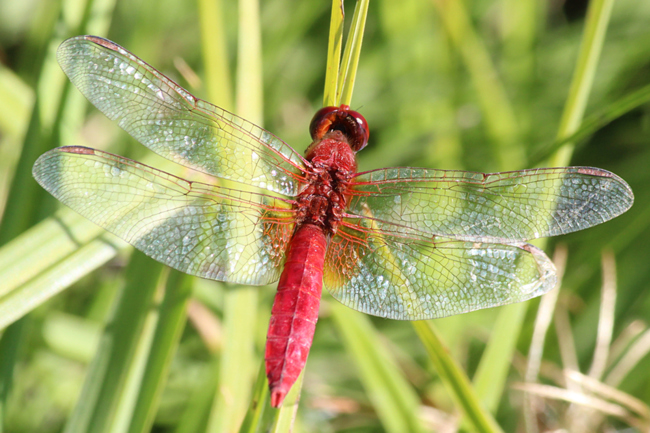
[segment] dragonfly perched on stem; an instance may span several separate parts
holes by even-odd
[[[417,168],[383,168],[357,174],[356,153],[367,145],[370,128],[362,115],[346,106],[326,107],[316,113],[309,128],[313,141],[303,156],[268,131],[196,97],[128,51],[110,41],[94,36],[78,36],[61,43],[57,58],[68,77],[93,104],[137,140],[160,155],[189,168],[230,181],[229,186],[187,180],[119,156],[85,147],[61,147],[47,152],[37,160],[32,171],[37,181],[60,201],[157,260],[176,269],[200,277],[243,284],[265,285],[279,280],[269,328],[265,357],[273,407],[278,407],[304,367],[313,338],[323,285],[343,304],[368,314],[399,320],[429,319],[523,301],[547,292],[556,285],[555,268],[543,251],[525,241],[585,229],[620,215],[633,205],[633,192],[621,178],[605,170],[588,167],[545,168],[490,174]]]

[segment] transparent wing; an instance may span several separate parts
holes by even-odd
[[[264,129],[194,96],[127,50],[108,40],[91,36],[81,36],[66,40],[60,45],[57,55],[61,67],[77,88],[101,111],[141,143],[162,156],[175,162],[215,176],[244,183],[291,196],[297,195],[304,171],[304,159],[289,146]]]
[[[395,168],[376,170],[360,174],[352,180],[350,203],[346,211],[349,215],[364,216],[372,215],[379,229],[398,230],[394,225],[404,228],[405,233],[412,229],[435,235],[467,236],[473,239],[496,238],[507,241],[518,241],[558,235],[584,229],[604,222],[621,214],[631,207],[634,198],[631,189],[619,176],[601,169],[585,167],[537,169],[489,174],[460,171],[452,171],[410,168]]]
[[[190,182],[128,159],[111,154],[83,147],[61,147],[43,154],[34,165],[33,173],[38,183],[59,200],[92,221],[126,241],[156,260],[184,272],[206,278],[244,284],[267,284],[278,279],[283,265],[285,249],[292,234],[294,217],[290,202],[264,195],[234,190],[196,182]]]
[[[464,240],[448,236],[425,236],[412,231],[406,236],[403,229],[392,233],[375,230],[376,222],[370,219],[361,218],[346,220],[331,240],[325,260],[324,284],[334,297],[346,306],[365,313],[387,318],[403,320],[416,320],[436,318],[527,300],[547,292],[556,285],[555,267],[543,251],[529,244],[517,242],[490,243]]]

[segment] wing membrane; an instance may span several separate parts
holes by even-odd
[[[92,221],[128,242],[154,259],[186,273],[206,278],[244,284],[265,284],[278,280],[284,260],[284,253],[293,230],[293,213],[290,202],[265,195],[245,192],[185,180],[128,159],[96,150],[82,147],[65,147],[52,150],[42,155],[34,165],[33,172],[36,179],[44,188],[59,200]]]
[[[325,263],[324,284],[335,298],[347,306],[365,313],[387,318],[403,320],[416,320],[436,318],[527,300],[547,292],[556,285],[555,267],[545,254],[534,246],[521,242],[500,243],[474,242],[447,236],[424,236],[412,231],[406,236],[403,229],[396,233],[382,232],[373,228],[375,221],[370,219],[347,219],[330,242]]]
[[[209,174],[292,196],[297,194],[303,174],[304,159],[289,146],[267,131],[237,116],[195,97],[130,52],[108,40],[90,36],[81,36],[65,40],[58,49],[57,57],[62,68],[78,89],[101,111],[132,136],[158,154],[175,162]]]
[[[507,241],[518,241],[558,235],[584,229],[614,218],[629,209],[633,201],[632,191],[624,181],[614,174],[604,170],[586,167],[537,169],[489,174],[470,172],[407,168],[382,169],[359,174],[353,181],[348,214],[359,216],[372,215],[380,229],[396,230],[388,227],[393,224],[404,228],[405,233],[414,230],[437,235],[468,237],[475,239],[494,238]]]

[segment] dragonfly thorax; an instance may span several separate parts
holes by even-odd
[[[321,227],[330,234],[334,234],[339,224],[346,205],[346,194],[350,180],[356,172],[356,166],[355,155],[341,131],[331,131],[321,140],[314,143],[307,150],[306,157],[312,164],[312,170],[308,185],[300,194],[297,201],[298,215],[298,224],[314,224]]]

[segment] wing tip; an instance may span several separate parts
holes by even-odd
[[[93,49],[87,43],[95,44],[108,50],[116,52],[126,51],[121,46],[107,39],[91,35],[81,35],[68,38],[60,44],[57,50],[57,61],[65,73],[74,82],[73,77],[75,77],[73,58],[84,55],[83,50]]]
[[[616,174],[607,170],[599,168],[593,167],[575,167],[577,173],[591,176],[603,178],[607,178],[611,179],[621,185],[629,194],[633,198],[633,193],[631,188],[627,182],[622,178]]]
[[[603,178],[611,180],[611,184],[609,184],[607,190],[603,192],[607,195],[611,195],[613,192],[612,198],[618,199],[616,209],[612,212],[610,216],[602,221],[603,222],[610,220],[628,211],[632,206],[635,199],[633,190],[625,180],[616,174],[604,169],[593,167],[574,167],[575,173],[583,175],[592,176],[598,178]]]
[[[32,175],[41,186],[50,192],[50,188],[47,186],[43,177],[49,170],[47,169],[51,166],[50,159],[55,158],[62,153],[90,155],[96,155],[97,153],[95,149],[81,146],[66,146],[54,148],[48,151],[39,156],[32,166]]]

